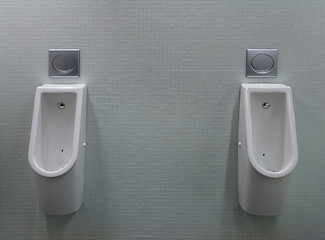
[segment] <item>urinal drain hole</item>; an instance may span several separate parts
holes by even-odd
[[[65,107],[65,103],[61,102],[59,102],[58,101],[57,106],[59,109],[64,109]]]
[[[265,156],[267,154],[264,153],[261,155]]]
[[[262,104],[262,108],[265,109],[266,109],[270,107],[270,103],[269,102],[265,102]]]
[[[62,152],[64,152],[63,148],[61,151]]]

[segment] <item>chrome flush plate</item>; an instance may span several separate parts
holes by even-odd
[[[277,77],[278,55],[278,49],[247,49],[246,52],[246,77]]]
[[[80,61],[80,53],[79,49],[49,49],[49,76],[52,77],[79,77],[80,67],[79,65]]]

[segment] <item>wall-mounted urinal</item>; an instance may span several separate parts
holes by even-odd
[[[291,87],[281,84],[242,84],[241,88],[239,126],[238,157],[238,181],[239,201],[242,208],[247,212],[258,215],[275,215],[279,214],[285,198],[290,174],[297,164],[298,158],[298,151],[294,113],[291,90]]]
[[[58,215],[68,214],[77,211],[81,206],[83,199],[84,177],[84,169],[86,138],[86,85],[82,84],[60,85],[50,84],[46,84],[37,88],[35,96],[33,116],[30,139],[28,156],[29,162],[35,174],[39,198],[40,208],[44,213]]]

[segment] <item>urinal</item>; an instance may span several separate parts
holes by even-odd
[[[45,214],[58,215],[70,214],[78,210],[83,202],[84,174],[84,169],[86,138],[86,85],[82,84],[62,85],[46,84],[36,88],[32,123],[28,155],[30,166],[34,170],[39,199],[39,204],[40,208]]]
[[[249,213],[257,215],[275,215],[279,214],[285,199],[290,174],[297,164],[298,158],[298,152],[294,112],[292,98],[291,88],[283,84],[242,84],[240,100],[239,127],[238,152],[238,180],[239,202],[243,210]]]

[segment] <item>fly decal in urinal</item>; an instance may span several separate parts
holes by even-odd
[[[298,159],[298,151],[291,88],[282,84],[242,84],[241,87],[238,148],[238,181],[239,201],[242,208],[249,213],[260,215],[275,215],[279,214],[285,198],[290,173],[296,166]]]
[[[35,173],[36,182],[38,190],[40,208],[44,213],[58,215],[68,214],[77,211],[81,206],[83,199],[85,148],[86,136],[86,85],[82,84],[64,85],[46,84],[37,88],[35,96],[33,116],[28,156],[30,164]]]

